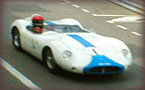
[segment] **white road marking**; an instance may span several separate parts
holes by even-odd
[[[129,28],[127,28],[121,25],[117,25],[117,27],[118,27],[125,30]]]
[[[73,8],[74,7],[78,8],[81,7],[75,4],[72,4]]]
[[[64,2],[69,3],[73,3],[69,1],[67,1],[69,0],[64,0]]]
[[[115,22],[111,21],[107,20],[109,21],[105,21],[112,24],[113,23]]]
[[[112,17],[117,16],[117,17],[120,16],[126,16],[124,15],[105,15],[95,14],[91,14],[94,16],[110,16],[110,17],[114,16]]]
[[[19,80],[25,85],[31,89],[34,90],[42,90],[40,87],[35,84],[29,79],[17,70],[11,65],[7,62],[1,58],[0,59],[1,59],[1,63],[4,68],[8,71]]]
[[[115,19],[114,19],[107,21],[112,23],[117,22],[143,22],[143,20],[141,21],[138,20],[143,19],[143,17],[135,16],[126,16],[128,17],[123,17]]]
[[[93,16],[97,16],[97,14],[92,14]]]
[[[142,36],[143,35],[136,32],[130,32],[133,34],[138,36]]]
[[[80,9],[83,11],[89,13],[90,11],[86,9]]]

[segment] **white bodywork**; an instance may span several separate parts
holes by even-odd
[[[131,65],[132,61],[132,56],[130,51],[128,47],[121,41],[117,39],[110,37],[105,37],[92,32],[72,33],[59,33],[54,31],[50,31],[44,32],[41,34],[37,34],[32,32],[26,28],[26,26],[31,25],[31,17],[29,17],[25,19],[19,19],[13,22],[11,30],[15,25],[18,28],[21,36],[21,40],[22,48],[36,57],[41,60],[42,60],[42,52],[45,46],[46,48],[46,46],[50,47],[53,53],[57,64],[62,68],[68,71],[79,73],[83,74],[85,72],[84,68],[88,66],[89,67],[95,64],[93,64],[92,60],[95,55],[97,59],[98,57],[96,55],[102,56],[103,60],[104,59],[103,55],[104,56],[112,60],[110,63],[110,61],[97,63],[99,67],[104,66],[111,66],[112,61],[117,63],[123,66],[124,68],[123,72],[124,71],[127,70],[129,65]],[[55,21],[48,21],[54,23],[57,25],[77,25],[84,30],[89,31],[89,30],[84,29],[82,25],[77,21],[73,19],[61,19],[63,20]],[[84,39],[86,41],[83,43],[81,43],[70,35],[78,36]],[[64,51],[69,51],[73,54],[69,57],[65,57]],[[88,43],[94,46],[84,46],[85,42],[90,42]],[[127,50],[127,55],[123,52],[124,49]],[[44,24],[47,25],[47,23]]]

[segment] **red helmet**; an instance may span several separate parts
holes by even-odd
[[[32,23],[34,27],[43,27],[44,18],[42,16],[38,15],[34,16],[32,18]]]

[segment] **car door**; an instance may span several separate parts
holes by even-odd
[[[38,46],[39,42],[38,41],[41,36],[41,34],[39,34],[35,33],[30,30],[27,30],[23,36],[23,42],[22,40],[23,46],[23,48],[27,51],[34,55],[35,55],[39,54],[36,52],[38,52],[39,44]]]

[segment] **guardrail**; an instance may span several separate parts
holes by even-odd
[[[145,7],[143,7],[143,1],[141,2],[140,0],[140,3],[135,2],[134,0],[108,0],[118,5],[123,6],[123,7],[133,11],[140,14],[145,15]],[[137,1],[139,2],[139,0]],[[142,3],[142,4],[141,5],[141,3]]]

